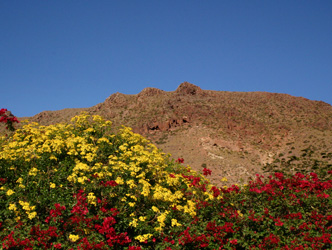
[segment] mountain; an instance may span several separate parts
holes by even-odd
[[[267,163],[271,163],[276,157],[284,157],[301,154],[301,150],[312,147],[317,155],[332,151],[332,106],[321,101],[313,101],[300,97],[294,97],[289,95],[263,92],[234,92],[203,90],[199,87],[184,81],[175,91],[169,92],[154,88],[146,88],[136,95],[129,95],[118,93],[112,94],[104,102],[89,108],[73,109],[67,109],[56,111],[44,111],[28,119],[46,125],[61,122],[68,122],[73,116],[85,111],[91,114],[96,114],[112,121],[115,128],[121,125],[132,127],[134,132],[139,133],[148,138],[166,153],[170,153],[174,159],[184,158],[184,163],[201,172],[204,166],[212,170],[211,181],[217,184],[224,185],[220,180],[225,177],[228,179],[227,185],[231,183],[243,183],[256,174],[263,174],[262,166]]]

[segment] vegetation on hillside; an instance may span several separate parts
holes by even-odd
[[[332,152],[327,153],[325,152],[319,152],[315,146],[311,146],[307,148],[302,150],[300,156],[292,155],[285,157],[281,154],[271,163],[266,164],[262,169],[267,173],[280,172],[284,173],[288,177],[295,175],[297,173],[305,174],[309,174],[312,172],[316,172],[320,180],[324,180],[326,181],[330,179],[328,172],[332,170]]]

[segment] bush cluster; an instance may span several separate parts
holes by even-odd
[[[116,132],[112,130],[111,122],[103,120],[100,116],[91,116],[84,114],[73,118],[72,123],[41,126],[36,123],[27,124],[8,137],[0,137],[0,239],[3,249],[195,249],[332,249],[332,204],[331,200],[332,188],[331,171],[328,172],[329,180],[321,181],[313,172],[309,175],[297,174],[291,177],[286,177],[279,173],[264,179],[261,175],[246,185],[219,188],[210,184],[206,176],[212,172],[204,167],[202,175],[184,165],[183,159],[171,160],[146,139],[125,127]]]

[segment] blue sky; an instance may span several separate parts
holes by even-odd
[[[0,4],[0,83],[1,91],[0,108],[7,108],[17,116],[32,116],[44,110],[56,110],[68,108],[90,107],[105,100],[112,93],[138,94],[144,87],[154,87],[169,91],[175,90],[181,82],[187,81],[197,85],[203,89],[229,91],[263,91],[301,96],[313,100],[321,100],[332,105],[332,1],[296,1],[290,0],[266,1],[180,0],[154,1],[144,0],[94,1],[86,0],[74,1],[66,0],[48,1],[2,0]]]

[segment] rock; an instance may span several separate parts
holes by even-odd
[[[140,98],[148,96],[154,96],[159,95],[165,93],[165,91],[155,88],[149,87],[148,88],[144,88],[138,95],[139,99]]]
[[[195,85],[188,82],[184,82],[179,85],[175,92],[180,94],[189,95],[193,95],[200,94],[204,91],[201,88]]]
[[[118,92],[117,92],[113,94],[106,99],[105,102],[109,104],[122,104],[126,102],[126,95]]]

